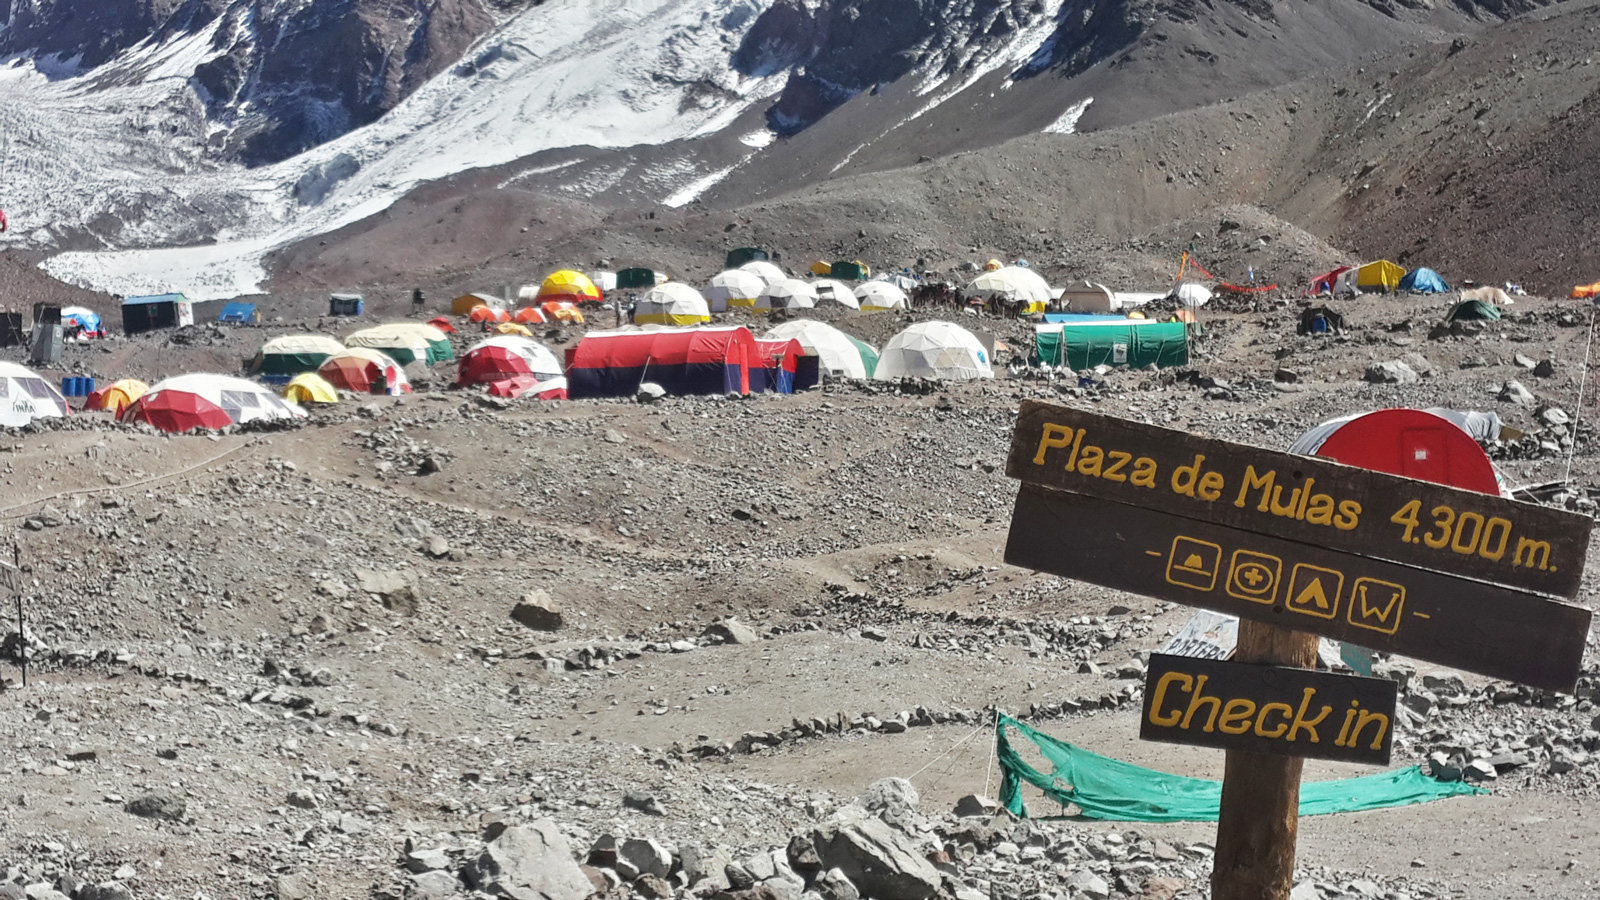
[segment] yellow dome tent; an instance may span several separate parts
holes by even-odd
[[[1400,282],[1407,272],[1404,268],[1388,260],[1379,260],[1362,265],[1358,270],[1356,278],[1358,288],[1364,291],[1383,292],[1391,293],[1397,290]]]
[[[286,399],[297,404],[316,403],[337,403],[339,399],[336,389],[324,378],[313,372],[306,372],[295,377],[286,385],[283,395]]]
[[[507,304],[504,300],[486,293],[468,293],[455,298],[452,302],[452,315],[469,315],[476,306],[484,306],[495,310],[505,309]]]
[[[601,292],[587,276],[574,270],[559,270],[546,277],[542,283],[536,296],[538,302],[567,300],[574,303],[603,302]]]
[[[145,382],[135,379],[121,379],[110,384],[91,395],[87,404],[88,408],[107,410],[119,415],[123,409],[137,400],[150,389]]]

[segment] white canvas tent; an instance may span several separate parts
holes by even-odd
[[[24,366],[9,362],[0,362],[0,427],[23,427],[36,418],[49,418],[64,417],[70,414],[67,402],[57,389],[41,376]]]
[[[855,288],[855,295],[859,302],[859,308],[864,311],[878,311],[903,308],[908,306],[908,299],[904,290],[890,282],[874,280],[863,283]]]
[[[815,307],[818,299],[817,294],[810,284],[800,280],[787,278],[774,283],[769,283],[756,300],[756,310],[784,309],[807,309]]]
[[[853,309],[860,309],[860,303],[852,288],[840,281],[832,279],[816,279],[811,284],[819,303],[832,302]]]
[[[765,280],[755,273],[738,268],[721,272],[710,280],[705,295],[712,312],[724,312],[731,307],[753,308],[761,292],[766,286]]]
[[[762,339],[797,340],[806,354],[818,356],[821,370],[837,377],[868,378],[868,371],[860,349],[845,333],[823,322],[807,319],[798,319],[780,324],[767,332]]]
[[[789,278],[784,271],[776,265],[766,260],[755,260],[743,264],[739,269],[756,275],[762,279],[766,284],[771,285]]]

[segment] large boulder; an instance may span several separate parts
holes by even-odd
[[[923,855],[910,838],[857,808],[846,807],[839,815],[813,832],[813,843],[825,869],[835,869],[863,895],[882,900],[925,900],[936,892],[941,884],[941,874]]]
[[[560,629],[565,622],[559,604],[544,590],[536,589],[529,592],[516,604],[511,613],[513,619],[528,628],[539,631],[555,631]]]
[[[1365,372],[1365,380],[1372,383],[1383,384],[1415,384],[1421,379],[1419,375],[1408,363],[1398,360],[1393,360],[1370,365]]]
[[[405,571],[384,571],[356,569],[354,573],[361,590],[378,598],[386,609],[407,616],[415,616],[420,608],[421,592],[414,573]]]
[[[486,846],[482,853],[464,868],[463,877],[471,887],[486,893],[518,900],[585,900],[593,891],[593,885],[572,856],[568,843],[552,820],[540,819],[530,824],[509,827]]]

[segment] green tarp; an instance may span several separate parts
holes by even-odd
[[[879,355],[871,346],[847,334],[845,335],[860,352],[867,378],[873,378],[879,359]]]
[[[1043,734],[1016,720],[999,715],[996,734],[998,760],[1003,772],[1000,802],[1015,815],[1027,817],[1020,789],[1023,782],[1033,785],[1065,809],[1069,804],[1078,808],[1075,818],[1144,822],[1217,821],[1220,802],[1221,782],[1162,773],[1098,755]],[[1366,776],[1301,784],[1300,807],[1301,816],[1361,811],[1408,805],[1462,795],[1487,793],[1462,781],[1438,781],[1415,766]],[[1053,769],[1048,775],[1030,766],[1012,747],[1006,731],[1015,731],[1030,740]]]
[[[634,267],[622,269],[616,273],[616,289],[623,290],[641,288],[648,289],[656,286],[656,272],[649,268]]]
[[[835,279],[861,281],[867,279],[867,274],[861,265],[852,261],[836,261],[831,263],[831,277]]]
[[[450,361],[454,359],[453,349],[448,339],[428,341],[429,347],[427,363],[431,365],[439,362]]]
[[[1139,368],[1153,363],[1159,367],[1180,366],[1188,364],[1188,326],[1181,322],[1162,323],[1145,320],[1127,320],[1113,323],[1089,325],[1064,323],[1035,326],[1035,361],[1057,365],[1066,365],[1080,371],[1100,365],[1126,365]]]
[[[262,354],[258,371],[268,374],[296,374],[316,371],[330,355],[326,353],[309,353]]]
[[[1453,308],[1447,317],[1447,321],[1467,320],[1488,320],[1492,321],[1501,319],[1502,314],[1499,308],[1495,306],[1476,299],[1469,299],[1459,303]]]

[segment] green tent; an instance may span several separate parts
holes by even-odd
[[[831,278],[843,280],[864,281],[869,276],[862,264],[854,261],[836,261],[831,263]]]
[[[749,262],[769,260],[769,253],[761,248],[741,247],[728,252],[725,262],[725,269],[735,269]]]
[[[651,268],[633,267],[622,269],[616,273],[616,288],[623,290],[638,288],[648,289],[657,286],[656,273]]]
[[[1502,319],[1502,314],[1499,308],[1494,305],[1475,299],[1468,299],[1457,304],[1451,310],[1446,320],[1451,322],[1465,320],[1484,320],[1493,321]]]
[[[869,345],[846,333],[846,336],[859,351],[866,373],[866,378],[871,379],[874,375],[879,358],[878,353]]]
[[[1079,371],[1102,365],[1124,365],[1139,368],[1153,363],[1159,367],[1182,366],[1188,363],[1188,327],[1182,322],[1157,322],[1146,320],[1128,320],[1102,324],[1048,324],[1035,326],[1035,362],[1066,366]]]

